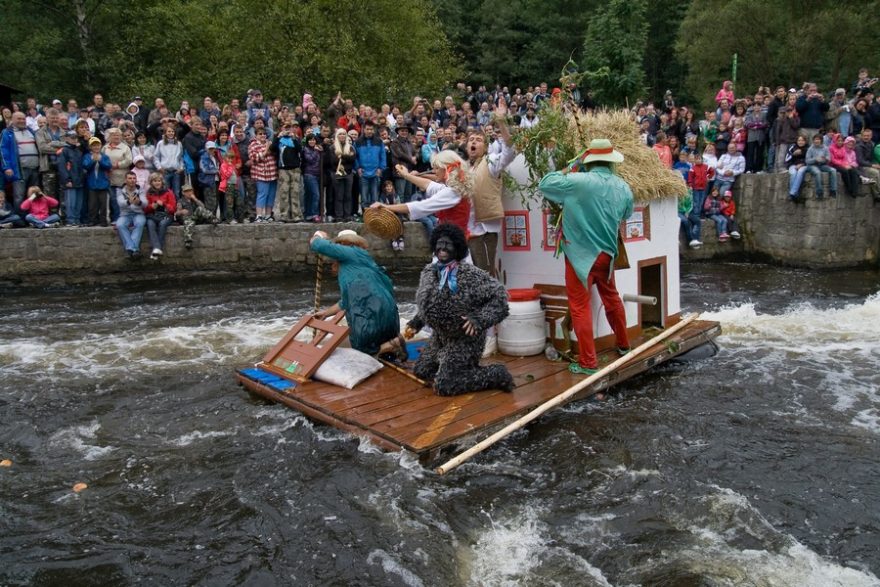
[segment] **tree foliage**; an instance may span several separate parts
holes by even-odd
[[[872,38],[880,28],[880,12],[861,2],[842,0],[833,3],[801,2],[794,0],[766,0],[760,3],[747,0],[694,0],[690,9],[682,22],[675,47],[684,57],[688,66],[686,85],[689,92],[708,103],[724,79],[730,79],[733,53],[738,53],[737,95],[756,91],[758,86],[799,86],[804,80],[819,83],[820,91],[831,91],[838,86],[849,87],[860,66],[876,67],[878,52]],[[719,23],[734,23],[735,34],[722,34]]]
[[[524,88],[546,82],[552,85],[558,79],[560,69],[571,55],[578,61],[587,19],[592,9],[600,3],[596,0],[432,0],[454,50],[463,60],[467,69],[466,77],[469,82],[494,86],[495,83]]]
[[[429,0],[278,0],[271,2],[239,0],[211,3],[182,0],[142,0],[133,3],[120,0],[0,0],[6,49],[0,58],[3,81],[40,98],[59,96],[86,97],[100,91],[119,101],[130,94],[159,95],[171,100],[192,99],[207,95],[224,100],[239,96],[248,88],[260,87],[267,95],[289,97],[309,90],[321,100],[328,100],[340,90],[356,99],[379,103],[423,92],[438,93],[456,81],[462,72]],[[39,26],[33,27],[35,14],[43,15]]]
[[[610,0],[590,18],[586,33],[582,61],[590,81],[589,85],[600,103],[611,106],[619,106],[643,96],[646,91],[644,63],[648,29],[645,0]]]

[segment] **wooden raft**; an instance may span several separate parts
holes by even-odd
[[[317,381],[294,383],[275,377],[271,374],[259,375],[254,369],[241,369],[236,374],[238,381],[250,391],[269,400],[285,404],[313,419],[368,439],[383,449],[393,451],[406,450],[416,454],[423,463],[436,459],[444,449],[452,448],[475,434],[487,435],[583,379],[568,372],[568,362],[550,362],[543,354],[531,357],[514,357],[498,354],[483,362],[504,362],[514,377],[517,386],[514,392],[486,391],[450,397],[440,397],[403,374],[388,368],[383,369],[351,390]],[[582,399],[632,377],[714,339],[721,332],[719,322],[697,320],[639,357],[574,397],[572,401]],[[619,357],[607,353],[600,354],[600,364],[607,364]],[[630,341],[634,348],[650,337]]]

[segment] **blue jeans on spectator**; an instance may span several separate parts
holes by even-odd
[[[78,226],[81,222],[83,213],[84,193],[83,188],[64,188],[64,203],[66,214],[67,224],[71,226]]]
[[[166,187],[171,189],[176,197],[176,198],[180,199],[181,193],[181,172],[177,171],[165,171],[163,175],[164,182]]]
[[[26,222],[37,228],[45,228],[49,225],[53,225],[60,222],[60,217],[56,214],[51,214],[43,220],[38,219],[37,217],[32,214],[28,214],[25,218]]]
[[[120,209],[116,197],[117,192],[122,186],[113,186],[111,185],[107,193],[108,194],[109,202],[110,220],[111,224],[115,224],[118,219],[120,214]]]
[[[438,223],[438,219],[434,215],[430,215],[417,220],[424,226],[428,240],[430,240],[434,229]]]
[[[405,179],[401,178],[394,178],[395,191],[400,203],[407,203],[409,202],[413,192],[413,185]]]
[[[817,198],[822,198],[824,193],[822,178],[822,173],[826,171],[829,175],[829,186],[832,197],[836,197],[837,193],[837,171],[832,167],[826,164],[824,165],[811,165],[807,166],[807,171],[813,175],[815,184],[815,193]]]
[[[365,210],[370,207],[371,204],[378,201],[380,178],[378,174],[373,177],[360,177],[361,208]]]
[[[164,250],[164,246],[167,229],[172,222],[172,217],[168,216],[158,221],[151,216],[146,219],[150,242],[153,249]]]
[[[141,241],[146,222],[146,218],[144,214],[135,214],[128,213],[121,214],[116,222],[116,227],[124,248],[127,251],[135,252],[139,251]]]
[[[807,165],[796,166],[798,165],[792,165],[787,169],[790,176],[789,191],[789,196],[792,200],[797,198],[805,175],[807,171]]]
[[[277,181],[264,181],[256,180],[256,208],[273,208],[277,186]]]
[[[303,174],[304,194],[304,213],[306,218],[309,219],[319,215],[320,211],[319,203],[320,189],[319,179],[318,176]]]
[[[28,188],[39,185],[39,172],[38,168],[30,168],[20,167],[20,179],[12,183],[13,187],[13,203],[15,212],[20,214],[21,210],[20,206],[26,198]]]
[[[685,235],[686,241],[690,242],[690,241],[694,240],[693,233],[693,228],[694,222],[692,216],[679,212],[678,214],[680,221],[680,227]]]
[[[718,186],[720,196],[724,196],[725,192],[732,189],[735,180],[724,179],[720,179],[716,178],[715,182]]]
[[[715,214],[708,217],[716,223],[716,229],[718,233],[719,237],[723,235],[727,234],[727,230],[728,222],[726,217],[720,214]]]
[[[14,213],[10,213],[5,216],[0,217],[0,225],[11,225],[10,227],[16,228],[25,226],[26,224],[19,215]]]

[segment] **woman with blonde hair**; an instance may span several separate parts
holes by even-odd
[[[329,169],[333,177],[334,183],[334,201],[333,211],[327,213],[339,220],[347,222],[352,220],[352,195],[356,152],[350,137],[345,128],[337,128],[334,137],[332,148],[326,149],[324,155],[327,160],[325,169]]]
[[[374,203],[371,207],[382,207],[396,213],[406,214],[414,221],[433,214],[437,217],[440,223],[450,223],[457,226],[467,235],[471,214],[471,201],[474,189],[474,177],[467,163],[452,150],[444,150],[433,155],[431,159],[432,175],[424,176],[409,172],[404,165],[397,165],[396,170],[399,176],[414,184],[418,189],[425,192],[426,199],[397,204]]]

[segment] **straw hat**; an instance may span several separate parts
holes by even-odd
[[[334,242],[338,244],[351,245],[360,247],[367,250],[369,247],[368,241],[364,238],[360,236],[353,230],[349,229],[341,230],[334,239]]]
[[[615,163],[619,163],[623,162],[624,158],[623,154],[613,148],[611,140],[598,138],[590,141],[589,145],[580,163],[587,164],[597,161],[605,161]]]
[[[384,240],[394,240],[403,235],[404,229],[402,222],[396,214],[385,208],[368,208],[364,211],[363,218],[366,229]]]

